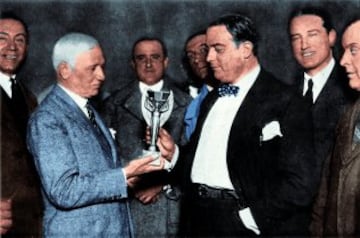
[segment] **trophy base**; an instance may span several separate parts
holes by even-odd
[[[156,151],[144,150],[143,151],[142,155],[144,156],[148,156],[150,155],[155,159],[149,164],[156,166],[160,166],[160,152]]]

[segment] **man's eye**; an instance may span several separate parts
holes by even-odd
[[[160,60],[161,58],[161,56],[159,55],[152,55],[151,58],[155,60]]]
[[[350,52],[352,55],[356,55],[358,51],[358,48],[356,47],[352,47],[350,48]]]
[[[146,58],[143,56],[136,56],[135,59],[137,61],[142,61]]]
[[[218,53],[222,53],[226,50],[225,49],[224,47],[217,46],[219,47],[215,47],[215,51]]]
[[[22,43],[23,45],[26,41],[25,38],[21,37],[17,38],[14,40],[18,43]]]

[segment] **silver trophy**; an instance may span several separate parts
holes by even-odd
[[[147,150],[143,150],[143,155],[153,155],[156,159],[160,157],[160,153],[157,149],[156,144],[160,127],[164,124],[169,117],[172,109],[173,104],[171,100],[169,100],[170,94],[172,97],[171,91],[156,91],[148,90],[146,98],[144,100],[144,106],[143,115],[149,126],[150,126],[151,138],[150,144]],[[161,160],[154,160],[153,164],[159,164]]]

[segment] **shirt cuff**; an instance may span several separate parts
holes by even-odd
[[[241,210],[239,210],[239,214],[240,218],[242,221],[245,227],[250,230],[253,231],[256,235],[260,235],[260,231],[252,215],[251,211],[249,207],[246,208]]]
[[[177,145],[175,143],[175,149],[174,154],[171,161],[165,160],[164,169],[168,171],[169,172],[173,169],[176,164],[177,161],[179,156],[179,149]]]

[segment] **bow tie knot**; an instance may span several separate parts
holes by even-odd
[[[221,97],[226,96],[230,96],[232,95],[237,96],[239,89],[239,87],[237,86],[232,85],[228,84],[225,84],[221,85],[218,89],[218,95]]]

